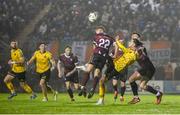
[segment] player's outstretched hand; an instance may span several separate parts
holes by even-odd
[[[8,63],[10,65],[15,64],[15,61],[9,60]]]

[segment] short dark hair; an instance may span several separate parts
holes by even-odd
[[[70,46],[66,46],[65,49],[68,49],[66,48],[72,49],[72,47]]]
[[[46,45],[48,44],[45,42],[39,42],[38,45],[38,47],[43,44]]]
[[[119,37],[123,34],[121,33],[123,32],[119,31],[115,33],[114,36],[114,37],[119,36]]]
[[[141,36],[138,32],[133,32],[131,35],[135,34],[138,35],[139,39]]]
[[[12,39],[11,42],[19,42],[15,39]]]
[[[134,42],[136,47],[141,46],[144,44],[137,39],[134,39],[133,42]]]

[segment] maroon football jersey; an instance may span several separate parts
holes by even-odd
[[[139,55],[139,59],[137,61],[139,65],[143,68],[154,68],[154,66],[150,59],[149,58],[147,54],[146,48],[142,45],[142,46],[137,47],[136,49]]]
[[[96,34],[94,38],[93,42],[95,45],[94,51],[93,52],[94,54],[98,54],[104,56],[108,55],[109,51],[110,48],[113,43],[115,42],[113,38],[104,33],[100,33],[102,34]]]
[[[65,69],[65,73],[67,71],[68,72],[74,69],[75,68],[75,64],[78,63],[78,59],[76,55],[75,57],[73,54],[69,56],[64,55],[66,54],[61,54],[61,57],[60,55],[59,59],[63,65]]]

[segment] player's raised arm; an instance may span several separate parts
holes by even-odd
[[[116,38],[116,43],[119,48],[124,52],[127,52],[127,48],[117,39]]]
[[[114,56],[113,54],[112,58],[116,58],[118,54],[118,47],[116,43],[114,43],[113,47],[114,45]]]

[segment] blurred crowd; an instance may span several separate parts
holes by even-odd
[[[180,32],[180,0],[77,0],[73,1],[59,0],[55,0],[52,7],[50,12],[41,21],[37,26],[35,32],[32,34],[36,37],[48,40],[53,39],[63,39],[67,40],[71,39],[86,40],[91,38],[93,33],[92,28],[95,26],[100,24],[105,25],[108,33],[112,35],[118,31],[122,31],[126,38],[133,31],[140,32],[143,36],[144,40],[148,40],[152,41],[157,40],[169,40],[174,41],[179,40]],[[98,11],[98,19],[96,22],[92,23],[88,21],[88,14],[94,11]]]
[[[66,40],[88,40],[92,38],[93,32],[93,28],[98,25],[103,24],[106,28],[108,33],[113,36],[117,32],[121,31],[125,37],[129,37],[129,34],[134,31],[140,32],[143,36],[143,39],[151,41],[158,40],[164,40],[177,41],[180,35],[180,0],[75,0],[73,1],[61,0],[14,0],[10,1],[6,0],[1,0],[0,9],[0,35],[1,39],[7,41],[17,35],[28,22],[42,9],[44,5],[51,1],[52,7],[45,17],[40,20],[35,29],[28,37],[34,40],[40,39],[50,41],[53,39]],[[88,17],[89,13],[97,10],[98,14],[98,18],[96,22],[92,23],[88,21]]]
[[[0,0],[0,39],[6,42],[6,41],[9,42],[9,40],[16,36],[21,30],[22,32],[23,27],[39,12],[47,2],[49,0]]]

